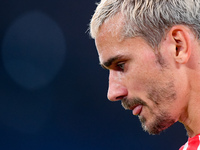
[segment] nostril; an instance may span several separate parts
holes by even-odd
[[[122,99],[128,95],[128,93],[127,89],[123,86],[120,85],[121,87],[120,86],[119,88],[119,84],[115,84],[115,86],[112,85],[111,87],[110,85],[108,91],[107,96],[110,101],[118,101]]]
[[[123,96],[120,96],[116,97],[116,100],[121,100],[125,97]]]
[[[122,81],[121,77],[119,81],[119,74],[114,71],[110,71],[109,80],[109,85],[108,89],[107,96],[110,101],[118,101],[122,99],[128,95],[128,91],[126,87],[123,83],[123,79]]]

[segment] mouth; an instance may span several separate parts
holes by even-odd
[[[142,111],[143,105],[138,105],[134,106],[133,108],[131,108],[133,115],[140,115],[141,111]]]
[[[139,98],[129,99],[124,98],[121,102],[122,102],[122,106],[127,110],[132,110],[133,115],[140,115],[142,111],[143,106],[146,106],[146,103]]]

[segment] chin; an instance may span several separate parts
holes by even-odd
[[[156,118],[155,121],[149,122],[146,120],[146,118],[139,116],[140,121],[142,125],[143,130],[147,132],[151,135],[158,135],[163,131],[169,127],[173,124],[176,122],[172,119],[168,119],[164,118],[160,119]]]

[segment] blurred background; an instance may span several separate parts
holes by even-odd
[[[20,0],[2,0],[0,7],[0,76],[0,150],[113,150],[138,150],[175,150],[185,143],[187,139],[186,133],[184,127],[178,122],[158,136],[151,136],[142,131],[140,123],[137,117],[133,116],[131,111],[125,111],[121,106],[120,102],[111,102],[107,100],[106,95],[108,83],[108,72],[100,67],[94,42],[89,36],[87,31],[90,20],[96,6],[97,1],[93,0]]]

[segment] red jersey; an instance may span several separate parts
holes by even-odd
[[[186,144],[182,146],[179,150],[200,150],[200,135],[197,135],[192,138],[189,138],[187,142],[188,143],[184,143]]]

